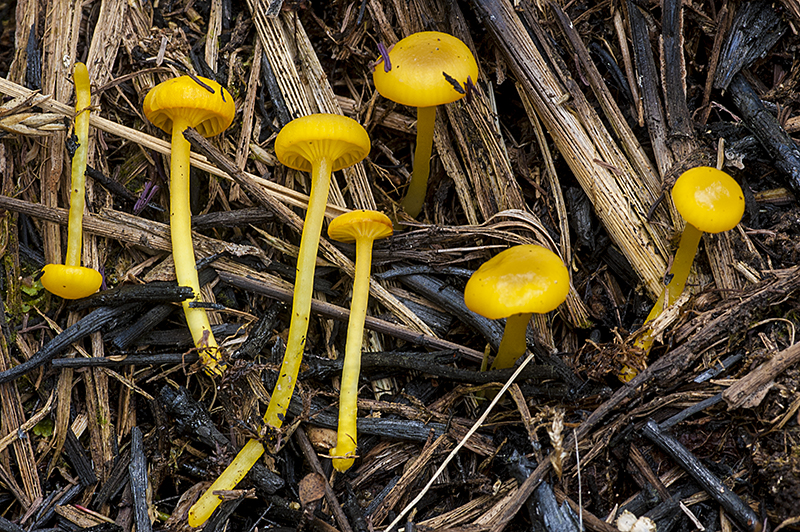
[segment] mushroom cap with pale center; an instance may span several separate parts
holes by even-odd
[[[489,319],[499,319],[522,313],[545,313],[555,309],[565,300],[569,290],[569,274],[562,260],[554,253],[547,249],[537,245],[519,245],[505,250],[483,264],[471,277],[466,286],[464,296],[466,306],[471,310]]]
[[[340,215],[333,219],[329,225],[328,230],[329,237],[337,241],[346,243],[353,242],[359,239],[366,238],[373,240],[387,238],[393,234],[393,228],[391,220],[384,214],[376,211],[364,210],[355,210],[350,212]]]
[[[467,77],[476,82],[478,75],[478,65],[469,48],[459,39],[449,34],[438,32],[418,32],[398,41],[389,53],[391,68],[387,73],[382,62],[374,68],[373,77],[375,86],[379,93],[386,98],[401,104],[413,107],[429,107],[453,102],[466,96]],[[452,81],[459,83],[461,91],[457,90]]]
[[[691,224],[702,232],[715,233],[723,232],[734,228],[742,218],[745,207],[744,195],[741,188],[735,180],[726,173],[711,167],[696,167],[685,172],[678,178],[672,190],[672,195],[675,206],[687,223]]]
[[[314,162],[326,157],[331,161],[331,171],[337,171],[355,164],[363,159],[369,153],[371,145],[369,137],[365,129],[353,119],[341,115],[320,113],[297,118],[283,127],[277,136],[275,142],[276,157],[286,166],[300,171],[311,172]]]
[[[156,126],[172,135],[173,125],[176,117],[181,117],[205,137],[215,136],[229,127],[235,117],[235,104],[229,92],[217,82],[203,77],[197,77],[208,89],[189,76],[181,76],[161,83],[149,91],[144,101],[143,108],[146,117]]]

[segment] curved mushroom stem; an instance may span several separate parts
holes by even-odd
[[[425,199],[430,169],[435,120],[436,106],[417,108],[417,135],[412,178],[402,204],[407,213],[415,218],[421,211]]]
[[[276,428],[281,427],[293,393],[303,355],[304,347],[309,321],[310,310],[313,292],[316,259],[330,185],[331,161],[325,156],[312,163],[312,181],[308,208],[303,228],[297,263],[297,270],[293,300],[292,315],[285,353],[277,381],[264,418],[265,423]]]
[[[314,162],[312,170],[312,182],[307,213],[303,228],[298,256],[296,278],[291,321],[286,350],[277,381],[264,417],[265,423],[277,429],[281,427],[294,390],[302,359],[311,306],[316,259],[330,184],[331,162],[328,158],[322,158]],[[189,512],[189,525],[196,527],[202,525],[222,501],[213,491],[233,489],[249,471],[265,451],[263,445],[257,440],[251,438],[218,478],[192,507]]]
[[[210,375],[221,375],[226,367],[218,360],[218,346],[213,334],[205,309],[190,307],[191,302],[201,301],[201,295],[192,240],[191,225],[189,164],[191,146],[182,133],[191,125],[186,119],[176,118],[173,123],[171,151],[170,186],[170,224],[173,258],[178,286],[191,286],[195,297],[182,303],[186,319],[195,345],[198,349],[206,373]]]
[[[72,160],[70,200],[67,247],[65,259],[65,266],[81,266],[82,234],[82,220],[85,207],[85,174],[87,165],[88,149],[88,138],[91,97],[89,77],[87,67],[82,63],[75,63],[73,75],[76,95],[76,109],[78,113],[75,118],[74,132],[79,142]]]
[[[646,319],[644,325],[647,329],[637,340],[634,345],[648,353],[654,341],[651,330],[647,325],[653,320],[667,307],[671,305],[679,298],[685,287],[703,232],[698,229],[691,224],[686,223],[679,245],[670,270],[671,278]]]
[[[521,313],[510,316],[506,319],[506,323],[504,333],[498,351],[498,353],[491,367],[492,370],[509,368],[513,367],[517,359],[521,357],[525,352],[527,348],[527,342],[526,335],[528,325],[533,313]]]
[[[334,457],[332,461],[335,469],[341,472],[347,471],[354,463],[357,441],[357,401],[364,327],[369,293],[369,280],[371,268],[373,239],[361,237],[356,240],[356,257],[353,290],[347,333],[344,362],[341,380],[337,445],[329,450]]]

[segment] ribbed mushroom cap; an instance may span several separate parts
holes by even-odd
[[[149,91],[145,98],[143,108],[146,117],[155,125],[167,133],[172,134],[174,117],[180,116],[205,137],[215,136],[229,127],[235,117],[235,105],[232,97],[228,91],[215,81],[200,77],[197,78],[213,90],[213,93],[189,76],[181,76],[161,83]]]
[[[554,253],[538,245],[519,245],[503,251],[482,265],[471,277],[466,286],[464,296],[466,305],[470,310],[490,319],[499,319],[522,313],[545,313],[555,309],[565,300],[569,289],[569,274],[562,260]]]
[[[736,226],[742,218],[745,207],[744,197],[741,188],[735,180],[726,173],[711,167],[696,167],[685,172],[678,178],[672,190],[672,197],[677,209],[686,221],[701,231],[711,233],[717,233],[729,230]]]
[[[373,80],[376,88],[382,96],[401,104],[414,107],[429,107],[453,102],[464,97],[468,76],[473,82],[477,81],[478,69],[477,63],[468,47],[457,38],[445,33],[437,32],[419,32],[411,35],[399,41],[389,53],[392,68],[386,73],[383,64],[378,64],[373,73]],[[460,84],[462,92],[458,91],[448,77]]]
[[[393,228],[391,220],[384,214],[376,211],[364,210],[355,210],[350,212],[340,215],[333,219],[329,225],[328,230],[329,237],[336,241],[348,243],[356,240],[360,238],[368,238],[372,240],[387,238],[393,234]]]
[[[369,137],[365,129],[354,120],[344,116],[331,114],[312,114],[294,120],[282,128],[275,140],[275,152],[281,163],[291,168],[307,172],[311,172],[313,162],[327,156],[332,162],[332,172],[351,166],[362,160],[369,153],[371,145]]]

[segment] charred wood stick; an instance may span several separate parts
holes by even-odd
[[[762,525],[754,511],[737,495],[723,483],[689,451],[676,439],[659,428],[658,424],[651,420],[643,427],[643,434],[671,457],[714,499],[725,509],[727,513],[747,531],[758,532],[762,531]]]
[[[349,522],[343,511],[338,499],[328,481],[316,452],[302,427],[299,427],[295,432],[296,439],[306,459],[309,463],[313,471],[319,474],[325,479],[324,486],[324,496],[333,515],[342,532],[353,532]]]
[[[650,43],[646,21],[639,8],[633,1],[627,0],[627,8],[629,15],[634,56],[640,92],[644,108],[644,115],[649,135],[652,143],[657,165],[662,178],[666,175],[674,161],[673,155],[667,144],[667,127],[659,95],[659,78]]]
[[[800,198],[800,150],[776,118],[766,108],[756,92],[745,79],[742,74],[736,74],[729,86],[731,96],[745,124],[753,133],[774,160],[774,164],[786,177],[788,186],[796,196]]]
[[[653,381],[666,385],[687,368],[691,367],[704,351],[720,339],[734,337],[748,328],[757,313],[770,307],[773,303],[795,296],[800,287],[800,266],[785,271],[780,277],[762,282],[746,290],[741,298],[718,310],[719,314],[714,319],[702,314],[688,324],[693,333],[682,345],[664,355],[618,390],[589,416],[567,439],[564,448],[571,450],[575,445],[574,438],[583,439],[608,415],[641,387]],[[511,500],[493,522],[491,532],[500,532],[505,528],[550,469],[550,460],[544,460],[515,492],[510,495]]]
[[[96,494],[92,505],[96,508],[101,507],[114,497],[124,488],[129,477],[129,472],[128,468],[131,459],[130,454],[130,449],[127,449],[117,456],[111,471],[106,481],[100,488]]]
[[[723,398],[723,394],[722,392],[714,396],[699,402],[685,409],[664,421],[659,424],[659,426],[662,430],[666,430],[697,413],[698,413],[720,402]]]
[[[503,383],[508,380],[516,369],[512,368],[502,370],[480,371],[458,368],[436,362],[448,355],[453,356],[456,352],[450,351],[429,353],[415,353],[379,352],[363,353],[361,360],[361,372],[367,372],[371,369],[394,369],[413,370],[455,381],[476,384],[485,384],[493,382]],[[301,378],[307,378],[312,376],[319,379],[340,373],[343,366],[343,360],[332,360],[320,357],[312,357],[307,360],[310,368]],[[518,380],[531,379],[543,380],[558,379],[559,375],[553,367],[540,365],[529,365],[519,376]]]
[[[26,532],[23,528],[15,524],[4,517],[0,516],[0,532]]]
[[[92,307],[115,307],[126,304],[136,302],[160,303],[173,302],[181,302],[193,297],[192,287],[178,286],[176,282],[166,281],[155,281],[141,285],[125,285],[102,291],[77,301],[69,306],[70,310],[77,311]]]
[[[473,312],[465,306],[463,292],[433,277],[422,275],[407,275],[399,278],[401,282],[445,309],[470,327],[483,335],[496,351],[503,336],[503,328],[498,320],[490,320]]]
[[[148,484],[147,469],[147,463],[143,443],[143,436],[141,430],[138,426],[133,426],[131,433],[131,460],[128,467],[131,492],[133,501],[133,510],[136,532],[152,532],[152,525],[149,517],[146,493]]]
[[[737,73],[748,67],[760,57],[770,50],[786,30],[788,26],[780,17],[771,3],[761,0],[754,0],[743,3],[738,10],[722,50],[714,81],[714,87],[719,89],[726,90]]]
[[[413,331],[405,327],[376,318],[367,315],[365,325],[367,329],[376,331],[423,347],[440,350],[454,350],[473,360],[479,361],[483,359],[483,353],[436,337]],[[245,277],[219,270],[218,275],[222,281],[245,290],[256,292],[287,303],[291,303],[293,295],[292,291],[254,281]],[[326,317],[346,322],[349,318],[349,310],[341,307],[314,299],[312,303],[312,311]]]
[[[236,350],[230,358],[233,360],[241,358],[252,360],[263,351],[272,335],[272,330],[277,320],[278,313],[284,309],[284,305],[272,305],[259,319],[256,325],[249,331],[248,336],[244,343]]]
[[[78,358],[62,358],[53,360],[51,365],[55,368],[73,368],[137,366],[170,364],[174,365],[181,364],[191,364],[196,362],[200,359],[197,353],[162,353],[158,354],[129,355],[121,359],[106,357]]]
[[[681,160],[686,158],[690,153],[696,149],[694,125],[686,101],[686,69],[684,55],[684,45],[683,2],[679,0],[664,0],[662,14],[661,65],[662,81],[667,122],[669,127],[669,138],[671,142],[671,148],[677,159]]]
[[[203,532],[220,532],[226,530],[226,526],[229,518],[240,505],[246,497],[242,496],[240,498],[224,500],[202,528]]]
[[[157,401],[175,419],[178,431],[214,449],[219,447],[227,449],[233,454],[237,452],[230,440],[217,429],[206,410],[201,404],[194,400],[185,388],[180,388],[176,390],[169,386],[165,386],[161,389]],[[257,462],[250,471],[248,478],[260,489],[268,494],[273,494],[284,486],[284,481],[261,464]]]
[[[0,373],[0,383],[9,382],[45,364],[65,350],[73,343],[93,333],[105,328],[112,328],[111,323],[124,319],[138,308],[139,304],[131,303],[116,308],[102,307],[93,311],[71,326],[64,330],[39,350],[36,354],[26,361],[6,371]]]
[[[146,312],[130,326],[114,335],[111,342],[117,349],[122,350],[129,348],[144,334],[152,329],[168,317],[176,308],[170,304],[160,304],[150,309]]]
[[[570,507],[566,504],[559,505],[552,487],[546,482],[542,482],[536,489],[533,494],[525,503],[532,523],[538,521],[545,532],[579,532],[575,517]],[[520,483],[526,479],[536,467],[536,464],[515,451],[511,458],[510,468],[513,475]]]
[[[55,515],[55,507],[68,504],[78,496],[84,488],[81,484],[75,484],[70,487],[64,492],[62,496],[58,498],[45,508],[30,529],[35,530],[42,527],[46,523]]]
[[[68,428],[65,442],[64,449],[77,475],[82,486],[89,486],[96,483],[97,479],[91,462],[87,457],[78,439],[70,427]]]

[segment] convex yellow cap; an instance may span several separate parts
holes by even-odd
[[[744,195],[741,188],[735,180],[726,173],[711,167],[696,167],[685,172],[678,178],[672,190],[672,196],[676,207],[686,222],[703,232],[712,233],[724,232],[733,228],[738,224],[743,215],[745,207]]]
[[[468,76],[473,82],[477,82],[478,72],[477,63],[470,50],[461,40],[448,34],[439,32],[418,32],[398,41],[389,53],[391,68],[387,73],[382,62],[377,64],[373,73],[374,84],[379,93],[386,98],[401,104],[413,107],[430,107],[453,102],[465,97]],[[460,91],[456,89],[453,80],[459,85]]]
[[[518,245],[503,251],[482,265],[471,277],[466,286],[464,296],[466,306],[471,310],[489,319],[499,319],[522,313],[545,313],[555,309],[565,300],[569,290],[569,274],[562,260],[552,251],[537,245]]]

